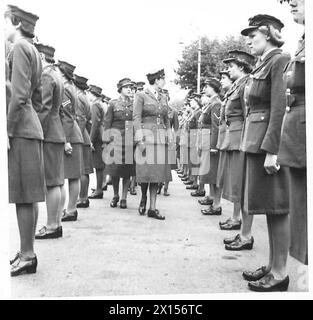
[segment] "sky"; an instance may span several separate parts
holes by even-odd
[[[154,1],[133,0],[107,1],[93,0],[83,1],[55,0],[50,2],[38,0],[6,0],[7,3],[16,5],[27,11],[37,14],[40,18],[36,27],[36,33],[40,41],[56,48],[56,58],[67,61],[77,66],[76,73],[89,79],[89,84],[95,84],[103,88],[103,92],[113,98],[117,95],[116,84],[121,78],[128,77],[135,81],[146,81],[145,75],[152,70],[165,68],[167,76],[167,87],[173,92],[174,70],[177,66],[177,61],[181,56],[183,46],[201,35],[205,35],[211,38],[223,38],[229,35],[239,35],[241,30],[247,25],[249,17],[261,13],[271,14],[281,19],[286,25],[284,32],[286,42],[285,51],[295,52],[297,40],[301,35],[303,29],[293,22],[288,5],[280,5],[277,0],[248,1],[244,0],[231,1],[227,0],[212,1],[208,0],[179,1],[175,0],[162,0]]]

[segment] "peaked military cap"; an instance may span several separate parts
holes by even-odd
[[[86,90],[90,87],[87,84],[88,80],[87,78],[80,76],[79,76],[75,74],[74,77],[74,82],[77,87],[83,90]]]
[[[279,1],[281,4],[285,2],[290,3],[290,0],[279,0]]]
[[[136,83],[137,84],[137,88],[143,88],[145,84],[146,83],[141,81]]]
[[[259,14],[249,19],[249,27],[248,27],[241,31],[241,34],[245,36],[249,36],[247,35],[252,31],[257,29],[262,26],[267,26],[271,25],[272,26],[276,29],[280,31],[284,26],[284,24],[277,18],[273,16],[264,14]]]
[[[120,93],[122,88],[128,86],[133,86],[134,82],[129,78],[124,78],[120,80],[117,85],[118,91]]]
[[[42,53],[48,58],[53,59],[54,57],[55,49],[53,47],[46,45],[45,45],[41,43],[36,43],[34,44],[37,49],[40,53]]]
[[[58,60],[58,65],[61,71],[69,78],[73,80],[74,72],[74,71],[76,68],[77,67],[67,62]]]
[[[225,75],[229,77],[230,77],[228,70],[222,70],[219,72],[220,76]]]
[[[213,77],[206,79],[204,82],[204,87],[208,85],[214,89],[217,93],[220,93],[221,89],[221,84],[219,79]]]
[[[163,77],[165,76],[165,72],[164,69],[163,69],[156,71],[152,71],[146,75],[148,80],[148,81],[152,81]]]
[[[21,19],[21,20],[26,22],[32,25],[33,26],[35,26],[37,21],[39,18],[38,16],[29,12],[23,10],[16,6],[12,5],[8,5],[8,6],[7,10],[5,14],[7,15],[8,14],[16,17]]]
[[[240,50],[232,50],[228,52],[229,57],[227,59],[223,60],[224,63],[237,62],[241,63],[242,64],[247,64],[251,66],[254,65],[255,61],[255,57],[252,55],[244,51]]]
[[[93,94],[98,97],[101,97],[102,89],[99,87],[94,85],[90,85],[89,87],[89,91]]]

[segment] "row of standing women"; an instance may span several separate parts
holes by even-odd
[[[224,239],[225,249],[235,251],[253,249],[254,239],[252,235],[253,215],[266,214],[269,240],[269,259],[267,264],[254,271],[243,271],[243,278],[248,281],[249,289],[256,291],[286,291],[289,284],[289,277],[287,273],[287,263],[288,253],[304,264],[308,263],[306,190],[305,83],[305,56],[304,35],[299,42],[299,48],[292,59],[280,49],[284,43],[281,36],[281,31],[284,25],[279,19],[269,15],[258,15],[249,19],[249,26],[241,32],[246,37],[251,53],[240,50],[232,50],[224,61],[228,68],[220,73],[222,79],[209,78],[204,84],[202,96],[193,95],[181,118],[181,129],[187,134],[187,138],[180,140],[180,176],[189,189],[196,189],[191,195],[197,197],[205,195],[204,185],[209,184],[211,194],[198,202],[203,205],[210,205],[201,212],[209,216],[222,214],[221,197],[233,203],[233,216],[219,223],[220,230],[242,230],[236,236]],[[304,24],[304,0],[294,0],[289,2],[295,22]],[[222,87],[225,92],[223,103],[218,97]],[[197,145],[193,143],[195,131],[198,131]],[[192,130],[198,120],[198,130]],[[187,146],[189,135],[189,153]],[[258,58],[256,64],[254,56]],[[192,157],[196,153],[198,158]]]
[[[38,262],[34,250],[34,239],[53,239],[63,237],[62,222],[76,221],[78,216],[77,208],[88,207],[89,174],[96,170],[97,187],[89,199],[102,199],[102,187],[105,173],[111,177],[114,193],[110,206],[115,208],[119,202],[122,209],[128,208],[126,199],[131,177],[135,177],[141,186],[142,196],[138,210],[141,216],[146,214],[147,192],[150,189],[150,205],[147,213],[148,217],[162,220],[166,218],[155,208],[158,184],[171,181],[171,168],[167,161],[168,144],[171,140],[169,114],[168,95],[162,90],[165,84],[164,70],[158,70],[147,75],[150,87],[137,93],[134,102],[133,97],[134,82],[127,78],[122,79],[117,85],[120,98],[111,100],[102,94],[102,89],[96,85],[87,86],[88,79],[74,74],[76,67],[68,62],[60,61],[56,64],[54,58],[55,49],[49,46],[33,42],[35,27],[38,17],[15,6],[9,5],[5,15],[6,19],[7,71],[7,109],[9,177],[9,203],[15,203],[21,241],[20,250],[11,261],[11,276],[36,272]],[[47,224],[36,233],[38,214],[38,202],[45,202],[47,207]],[[66,194],[64,186],[64,179],[68,180],[68,203],[65,209]],[[119,198],[119,178],[123,179],[122,198]]]

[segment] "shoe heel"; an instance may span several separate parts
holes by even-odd
[[[35,265],[34,265],[30,266],[30,267],[26,269],[27,274],[32,274],[36,273],[37,266]]]

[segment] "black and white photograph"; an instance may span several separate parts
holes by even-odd
[[[312,3],[304,0],[194,0],[72,1],[6,0],[1,4],[2,24],[2,89],[1,144],[0,299],[105,299],[110,298],[155,299],[159,297],[207,299],[211,297],[250,299],[285,299],[310,296],[311,240],[310,210],[310,175],[306,172],[312,151],[307,143],[306,112],[306,69],[305,34],[311,28],[304,24]]]

